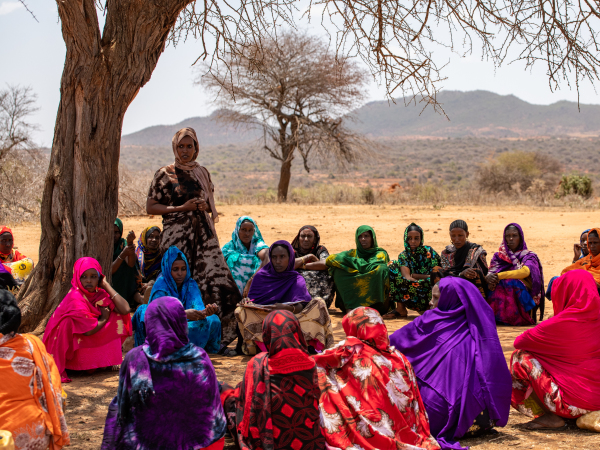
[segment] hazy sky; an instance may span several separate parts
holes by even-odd
[[[40,109],[32,119],[41,128],[36,136],[39,143],[47,146],[51,145],[55,119],[60,96],[60,80],[65,54],[65,49],[55,2],[46,0],[27,0],[27,4],[40,22],[35,21],[17,0],[0,0],[0,85],[13,84],[30,85],[37,94]],[[173,124],[189,117],[208,115],[212,110],[210,99],[199,87],[193,85],[194,73],[192,66],[200,51],[197,42],[189,41],[175,48],[169,46],[161,57],[149,83],[142,89],[126,113],[123,131],[124,135],[155,124]],[[513,94],[526,101],[537,104],[549,104],[561,100],[577,100],[577,93],[565,85],[557,92],[552,93],[549,89],[544,67],[540,66],[531,72],[525,70],[524,64],[517,63],[495,70],[492,63],[487,62],[476,56],[463,58],[445,50],[438,50],[433,55],[439,65],[448,64],[442,73],[447,79],[442,85],[444,89],[463,91],[481,89],[504,95]],[[592,87],[586,83],[581,90],[581,102],[599,104],[600,99]],[[369,91],[370,100],[384,99],[384,89],[373,82]],[[309,28],[320,34],[320,25],[311,26],[303,22]],[[452,111],[446,111],[451,118]]]

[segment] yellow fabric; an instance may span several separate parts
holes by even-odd
[[[524,266],[520,269],[516,270],[506,271],[498,273],[498,277],[500,280],[509,279],[524,279],[530,276],[530,269],[526,266]]]
[[[6,430],[0,430],[0,449],[3,450],[15,450],[14,441],[12,437],[12,433]]]
[[[33,448],[48,448],[52,450],[59,450],[70,443],[67,425],[64,417],[61,378],[53,358],[48,354],[43,343],[36,336],[12,333],[7,335],[0,334],[0,396],[0,422],[2,428],[11,432],[15,442],[15,450],[23,450]]]

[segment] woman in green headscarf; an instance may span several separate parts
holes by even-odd
[[[330,273],[333,277],[336,287],[336,306],[344,312],[364,305],[375,309],[381,314],[386,313],[389,307],[388,295],[389,291],[389,280],[387,264],[389,260],[388,253],[382,248],[378,247],[375,231],[370,226],[362,225],[356,230],[355,237],[356,249],[330,255],[326,261]]]
[[[142,303],[143,299],[138,291],[141,282],[141,278],[135,250],[134,241],[136,237],[133,231],[128,232],[127,239],[122,238],[123,232],[123,223],[118,217],[114,223],[114,237],[113,260],[111,269],[112,275],[112,279],[111,284],[117,293],[123,297],[127,302],[131,310],[134,312],[138,305]]]

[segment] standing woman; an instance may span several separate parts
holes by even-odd
[[[195,162],[199,152],[199,145],[195,131],[191,128],[183,128],[174,135],[172,142],[175,163],[157,170],[149,190],[146,208],[149,215],[163,215],[163,231],[161,245],[163,253],[173,245],[179,248],[185,255],[188,260],[192,278],[197,282],[203,299],[208,304],[216,303],[220,308],[219,314],[222,324],[222,344],[223,348],[236,339],[236,321],[233,314],[237,304],[242,298],[221,251],[214,224],[218,219],[213,193],[214,189],[208,170]]]
[[[308,291],[313,298],[318,297],[323,298],[328,308],[331,306],[335,293],[335,287],[333,277],[329,275],[327,268],[325,264],[318,268],[314,268],[315,265],[309,262],[296,270],[304,277]],[[320,261],[324,262],[330,254],[324,245],[320,245],[320,234],[314,226],[306,225],[301,228],[291,244],[294,250],[296,258],[303,258],[309,255],[313,255]]]

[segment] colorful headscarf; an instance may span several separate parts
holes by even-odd
[[[530,251],[527,247],[522,228],[517,223],[510,223],[505,228],[503,234],[503,240],[498,252],[495,253],[490,263],[489,272],[494,273],[498,273],[513,270],[518,270],[525,266],[529,267],[532,283],[531,295],[535,300],[538,296],[542,299],[539,301],[544,301],[545,295],[542,265],[536,253]],[[508,246],[505,235],[507,229],[512,226],[516,228],[520,237],[520,244],[518,250],[514,252]]]
[[[594,257],[590,252],[588,255],[580,259],[571,265],[567,267],[562,271],[561,275],[566,273],[572,270],[582,269],[589,272],[593,276],[595,281],[597,285],[600,285],[600,253]],[[588,235],[588,252],[589,250],[589,234],[594,231],[600,236],[600,228],[594,228],[589,230]]]
[[[284,240],[279,240],[272,244],[269,250],[269,257],[271,258],[272,251],[277,246],[282,246],[286,248],[290,257],[286,270],[278,273],[270,262],[258,271],[254,276],[248,296],[255,304],[269,305],[280,302],[288,303],[295,302],[307,302],[311,301],[311,297],[307,289],[305,281],[301,274],[294,269],[295,263],[294,251],[290,243]]]
[[[404,246],[405,250],[398,255],[398,264],[409,268],[412,273],[425,274],[429,274],[433,268],[440,265],[440,258],[439,256],[432,247],[424,245],[424,236],[423,229],[415,223],[411,223],[405,230],[404,235]],[[416,227],[421,239],[420,244],[416,249],[412,250],[408,242],[408,234],[411,227]]]
[[[0,262],[5,263],[15,262],[23,259],[27,257],[13,248],[9,254],[0,253]],[[10,234],[13,238],[14,243],[14,236],[10,228],[4,226],[0,231],[0,236],[6,233]]]
[[[161,261],[161,274],[154,284],[150,298],[151,300],[162,297],[173,297],[178,298],[184,303],[188,303],[186,300],[191,297],[200,299],[191,303],[198,303],[198,300],[202,306],[200,309],[204,309],[200,293],[197,282],[191,277],[191,273],[188,261],[184,253],[179,250],[176,246],[171,246],[164,254]],[[178,289],[177,285],[171,274],[173,263],[179,258],[185,262],[187,270],[186,276],[180,289]]]
[[[587,256],[589,253],[589,249],[587,254],[586,252],[584,255],[583,249],[582,249],[580,257],[577,259],[581,259]],[[590,233],[588,232],[592,230],[591,229],[587,229],[582,233],[581,233],[580,237],[580,241],[584,234]]]
[[[99,273],[99,284],[104,276],[99,262],[92,257],[85,257],[77,260],[73,269],[72,287],[50,318],[44,333],[43,341],[48,351],[54,358],[60,373],[64,373],[66,361],[72,358],[76,350],[80,348],[93,348],[101,346],[119,337],[123,341],[132,334],[130,314],[121,315],[114,312],[115,306],[108,293],[103,289],[97,288],[95,292],[88,292],[81,283],[80,279],[85,270],[94,269]],[[99,307],[108,307],[111,311],[108,322],[97,332],[89,336],[79,336],[95,328],[101,313]]]
[[[554,310],[554,316],[521,334],[514,342],[514,347],[531,353],[552,376],[562,391],[565,402],[578,408],[593,411],[600,411],[600,339],[600,298],[596,284],[590,273],[583,270],[572,270],[556,279],[552,287],[552,303]]]
[[[145,282],[156,278],[160,272],[161,268],[161,257],[160,246],[154,251],[149,250],[147,247],[147,238],[155,231],[161,232],[160,228],[156,226],[151,226],[144,229],[140,235],[136,249],[136,253],[142,277]]]
[[[264,241],[257,224],[250,216],[242,216],[237,219],[235,228],[233,232],[231,241],[224,245],[222,249],[223,255],[241,294],[242,293],[248,281],[261,265],[261,260],[257,255],[261,250],[269,248]],[[254,232],[249,249],[244,245],[239,237],[239,232],[241,227],[244,222],[248,222],[254,225]]]
[[[214,232],[214,223],[218,223],[219,219],[214,199],[214,186],[211,180],[208,170],[196,162],[199,151],[199,142],[195,130],[188,127],[180,130],[175,134],[172,140],[172,147],[175,159],[175,167],[192,173],[193,176],[200,185],[206,196],[206,200],[210,209],[212,220],[207,220]],[[195,144],[195,152],[190,163],[183,163],[179,158],[177,150],[177,146],[182,139],[187,136],[191,137]],[[208,211],[203,211],[208,219]]]
[[[507,367],[497,331],[493,312],[477,288],[467,280],[456,277],[446,277],[439,282],[440,296],[438,308],[428,311],[391,335],[390,342],[410,360],[416,374],[424,403],[429,415],[431,431],[443,449],[464,449],[457,441],[473,424],[474,419],[485,409],[497,426],[505,426],[508,420],[512,387],[512,379]]]
[[[313,357],[318,367],[319,386],[321,390],[320,407],[323,433],[332,448],[388,449],[397,447],[397,443],[421,449],[440,449],[430,434],[428,421],[411,364],[402,354],[389,345],[387,329],[379,313],[370,307],[359,307],[349,312],[343,319],[343,327],[347,337],[337,346]]]
[[[102,450],[111,450],[117,448],[174,448],[181,449],[206,448],[223,438],[226,431],[226,420],[221,403],[215,370],[206,352],[188,341],[188,328],[184,308],[178,299],[170,297],[161,297],[149,304],[146,313],[146,320],[148,333],[144,345],[133,349],[127,354],[121,367],[118,392],[109,407],[102,446]],[[185,398],[183,402],[174,392],[184,392]]]
[[[306,225],[301,227],[298,233],[291,243],[297,257],[300,257],[306,255],[305,253],[301,253],[300,242],[300,234],[303,230],[307,229],[312,231],[315,236],[315,240],[308,254],[312,254],[316,256],[320,259],[320,254],[324,251],[328,251],[324,246],[320,245],[320,235],[317,229],[313,226],[309,225]]]
[[[270,450],[281,447],[277,443],[288,442],[280,448],[305,448],[309,447],[315,450],[325,450],[325,440],[320,430],[318,406],[319,393],[315,363],[308,353],[307,346],[298,320],[290,311],[278,310],[268,314],[263,322],[263,339],[268,351],[259,354],[248,362],[243,381],[239,387],[239,395],[236,407],[237,434],[242,448],[259,448]],[[295,424],[293,428],[285,431],[281,428],[290,422]]]

